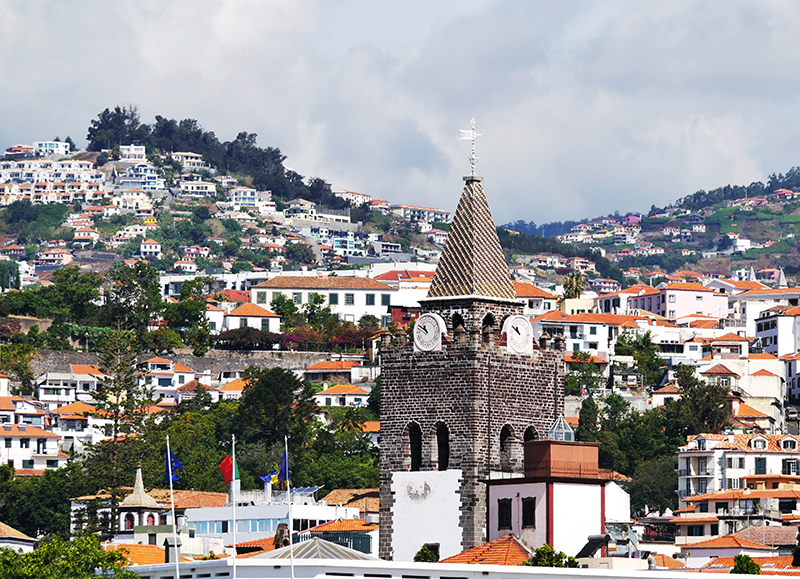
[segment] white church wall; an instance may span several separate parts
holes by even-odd
[[[391,487],[394,498],[392,547],[395,561],[412,561],[415,554],[425,543],[439,543],[440,558],[448,557],[462,552],[461,543],[462,533],[459,524],[461,504],[458,492],[462,471],[456,469],[443,471],[393,472]]]

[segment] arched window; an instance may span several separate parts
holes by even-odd
[[[410,454],[410,471],[419,471],[421,467],[422,457],[422,434],[419,425],[415,423],[410,423],[408,429],[408,438]]]
[[[133,530],[135,521],[134,516],[132,513],[127,513],[125,516],[125,529],[128,530]]]
[[[508,451],[508,442],[510,438],[513,438],[513,431],[510,425],[507,424],[502,427],[500,435],[500,449],[501,453]]]
[[[438,470],[443,471],[448,469],[449,465],[450,444],[449,437],[449,429],[445,423],[439,423],[436,430],[437,452],[437,456]]]
[[[155,519],[152,513],[147,516],[147,525],[150,526],[154,526],[155,524]]]
[[[495,328],[494,329],[495,321],[493,314],[488,314],[483,318],[482,325],[482,336],[484,342],[489,342],[492,338]]]
[[[537,440],[538,438],[537,432],[533,426],[530,426],[525,430],[523,439],[525,442]]]
[[[516,455],[518,451],[519,444],[517,440],[513,428],[507,424],[502,427],[500,434],[500,451],[499,455],[500,461],[500,470],[503,472],[513,472]]]

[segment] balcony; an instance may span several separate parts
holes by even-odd
[[[692,469],[678,469],[678,477],[714,477],[714,467],[707,467],[704,469],[698,469],[693,472]]]

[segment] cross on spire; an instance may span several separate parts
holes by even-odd
[[[473,117],[471,120],[471,129],[467,130],[460,130],[461,135],[460,140],[472,140],[471,153],[468,159],[470,161],[471,171],[471,175],[475,176],[475,168],[476,164],[479,159],[476,153],[475,146],[477,137],[484,136],[486,135],[476,132],[476,122]]]

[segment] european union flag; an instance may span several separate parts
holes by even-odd
[[[179,476],[175,471],[182,471],[182,464],[172,451],[168,449],[165,464],[165,470],[164,481],[170,481],[170,471],[172,475],[172,481],[174,482],[179,480]]]
[[[288,458],[286,450],[281,458],[280,467],[277,476],[277,481],[289,481],[288,464]]]

